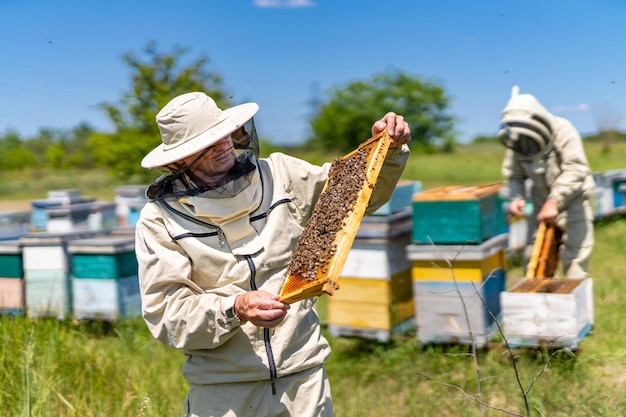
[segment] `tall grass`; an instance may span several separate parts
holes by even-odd
[[[180,379],[182,356],[155,342],[140,319],[125,320],[110,326],[100,323],[78,323],[44,319],[31,320],[20,316],[5,316],[0,318],[2,351],[0,358],[0,374],[2,378],[2,389],[0,393],[0,407],[2,415],[21,416],[156,416],[171,415],[173,410],[178,413],[179,397],[183,395],[185,388]]]
[[[518,348],[513,353],[517,364],[518,376],[512,365],[512,357],[502,345],[495,344],[478,351],[477,360],[481,381],[477,393],[476,372],[469,345],[420,345],[413,333],[384,343],[356,338],[334,338],[328,334],[332,351],[327,367],[332,386],[336,415],[343,417],[481,416],[513,415],[525,415],[523,391],[527,391],[532,416],[572,417],[623,416],[626,409],[626,334],[623,329],[626,312],[626,263],[623,255],[626,250],[626,217],[598,223],[596,230],[597,243],[590,269],[594,284],[595,323],[592,332],[581,342],[579,351],[573,352]],[[181,352],[169,349],[154,340],[139,319],[124,320],[110,325],[4,316],[0,320],[0,381],[0,411],[6,416],[180,416],[187,385],[180,373],[184,357]],[[474,399],[479,394],[483,402],[494,408],[482,410]],[[325,317],[325,300],[322,296],[319,304],[320,314]],[[508,270],[512,278],[520,272],[518,267]]]
[[[583,340],[578,351],[521,348],[509,353],[503,345],[495,344],[479,350],[474,358],[468,345],[420,345],[414,334],[397,337],[387,343],[355,338],[334,338],[326,333],[333,349],[327,367],[332,386],[336,415],[342,417],[486,416],[523,415],[561,417],[624,416],[626,408],[626,334],[623,330],[626,313],[626,261],[626,217],[617,217],[597,224],[595,248],[590,267],[594,288],[595,323],[591,333]],[[182,412],[182,403],[187,386],[181,375],[183,353],[166,347],[153,339],[140,319],[129,319],[110,324],[36,319],[0,315],[0,416],[108,416],[179,416]],[[441,185],[486,183],[499,180],[500,147],[467,146],[450,155],[413,155],[404,177],[423,181],[424,189]],[[80,181],[86,181],[93,175],[93,185],[79,184],[77,178],[54,181],[55,188],[73,188],[66,185],[76,184],[87,195],[106,196],[112,183],[99,182],[97,173],[85,173]],[[591,148],[588,153],[594,171],[622,168],[626,158],[613,158]],[[4,199],[45,198],[45,188],[22,183],[21,192],[0,197]],[[509,282],[521,274],[520,266],[512,263],[507,273]],[[320,315],[326,318],[326,299],[321,297],[318,304]],[[2,176],[5,184],[14,177]],[[525,397],[531,411],[526,413]],[[479,406],[478,399],[491,408]]]

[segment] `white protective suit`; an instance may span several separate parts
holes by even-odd
[[[215,395],[228,407],[225,397],[236,396],[239,409],[223,415],[271,415],[257,409],[265,401],[292,410],[284,415],[313,416],[333,414],[328,385],[313,387],[307,403],[292,404],[303,399],[280,394],[281,380],[310,373],[325,376],[323,365],[330,352],[329,344],[322,334],[319,318],[314,309],[315,297],[294,303],[281,324],[271,329],[257,327],[249,322],[235,326],[229,325],[225,312],[234,302],[235,297],[247,291],[261,289],[278,294],[286,277],[286,270],[297,241],[319,197],[329,172],[330,162],[319,167],[281,153],[275,153],[264,159],[252,158],[257,166],[250,186],[235,197],[223,198],[198,197],[149,201],[142,211],[136,227],[136,252],[138,257],[143,316],[152,334],[166,345],[183,350],[187,357],[182,373],[192,386],[190,396],[200,389],[199,398],[214,392],[204,387],[227,390]],[[408,159],[408,146],[389,150],[368,208],[369,214],[389,199]],[[272,386],[279,389],[276,401],[269,400]],[[214,400],[207,397],[206,402],[215,404]],[[291,384],[301,384],[296,377]]]
[[[595,184],[587,160],[581,137],[571,122],[563,118],[555,116],[546,110],[533,95],[525,94],[513,94],[502,113],[502,129],[499,136],[508,139],[506,154],[502,166],[503,175],[507,178],[511,199],[526,198],[524,182],[529,178],[532,182],[530,195],[533,205],[533,212],[528,217],[528,245],[524,258],[528,260],[538,225],[537,215],[548,198],[557,200],[559,215],[556,222],[564,231],[561,259],[565,278],[585,278],[588,274],[588,262],[594,246],[592,197]],[[526,147],[515,144],[518,134],[533,136],[533,150],[540,150],[535,155],[529,156],[519,153]]]

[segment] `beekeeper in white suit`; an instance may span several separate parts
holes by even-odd
[[[512,88],[512,95],[502,112],[499,138],[507,148],[502,166],[502,173],[507,178],[511,199],[509,214],[523,217],[526,204],[525,181],[531,179],[530,197],[532,201],[533,212],[528,218],[528,245],[524,253],[525,265],[530,257],[532,246],[539,222],[556,223],[564,232],[560,256],[565,278],[585,278],[588,274],[588,266],[594,243],[593,210],[590,200],[595,185],[580,135],[571,122],[548,112],[532,94],[520,94],[517,86]]]
[[[174,97],[157,115],[156,120],[163,142],[144,157],[141,166],[166,171],[148,190],[149,201],[142,210],[136,229],[136,249],[144,320],[154,337],[169,346],[184,351],[186,358],[183,373],[190,386],[183,409],[188,417],[229,416],[269,417],[274,416],[329,417],[334,415],[329,385],[324,365],[331,349],[321,330],[319,318],[314,309],[315,299],[311,298],[288,305],[278,300],[292,253],[328,177],[330,163],[318,166],[282,153],[274,153],[266,158],[259,158],[257,137],[253,117],[259,108],[256,103],[247,103],[223,110],[205,93],[193,92]],[[407,162],[411,129],[402,116],[390,111],[372,125],[372,135],[386,128],[393,140],[368,208],[371,212],[388,200]]]

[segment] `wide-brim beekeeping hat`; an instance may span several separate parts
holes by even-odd
[[[156,120],[163,142],[147,154],[141,162],[143,168],[153,168],[164,167],[200,151],[239,129],[257,113],[259,106],[255,103],[246,103],[223,110],[219,108],[213,99],[204,93],[200,92],[193,92],[183,94],[174,98],[163,107],[156,116]]]
[[[553,116],[539,102],[532,94],[519,94],[519,89],[515,85],[510,99],[502,112],[500,128],[498,136],[503,144],[525,158],[534,159],[548,152],[551,148],[553,139],[552,120]]]

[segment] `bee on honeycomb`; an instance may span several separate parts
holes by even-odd
[[[330,262],[337,250],[335,240],[338,232],[342,230],[349,215],[353,211],[363,185],[367,180],[367,150],[359,149],[352,154],[343,158],[335,159],[331,165],[328,181],[325,189],[322,193],[302,234],[298,241],[287,271],[288,275],[296,275],[311,281],[317,279],[319,273],[326,274]]]

